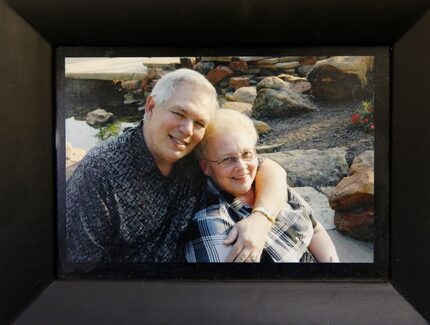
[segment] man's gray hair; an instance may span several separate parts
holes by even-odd
[[[194,70],[186,69],[182,68],[168,73],[161,78],[156,84],[152,90],[151,95],[154,99],[154,103],[157,105],[166,105],[171,99],[174,94],[175,90],[179,85],[186,84],[190,84],[199,88],[207,91],[210,97],[212,106],[211,108],[213,112],[218,107],[217,94],[215,89],[211,83],[202,75]]]

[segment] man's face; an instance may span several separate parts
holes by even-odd
[[[202,139],[211,116],[211,102],[208,93],[200,88],[183,84],[176,87],[175,92],[170,101],[164,105],[155,106],[153,98],[148,98],[145,110],[145,139],[149,149],[153,155],[158,166],[162,170],[164,166],[169,170],[173,163],[190,153]]]

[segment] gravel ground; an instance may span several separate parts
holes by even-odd
[[[350,165],[355,156],[366,150],[374,150],[374,137],[373,132],[367,132],[360,128],[353,127],[351,124],[351,114],[358,110],[362,102],[355,100],[351,101],[338,103],[332,103],[314,102],[320,111],[311,112],[284,118],[265,118],[259,119],[265,122],[273,129],[269,134],[260,137],[258,146],[275,145],[276,147],[275,151],[293,150],[298,149],[304,150],[311,149],[319,149],[321,150],[334,147],[343,147],[347,148],[347,161]]]

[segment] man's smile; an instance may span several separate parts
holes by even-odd
[[[175,137],[171,135],[169,135],[169,136],[174,143],[180,146],[186,146],[190,143]]]

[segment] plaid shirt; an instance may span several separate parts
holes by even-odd
[[[183,260],[183,247],[179,249],[179,239],[184,232],[191,218],[204,182],[197,164],[191,158],[184,158],[176,163],[171,173],[166,177],[161,174],[145,143],[143,135],[143,122],[136,127],[127,131],[118,137],[93,148],[82,161],[67,183],[66,206],[65,242],[62,263],[64,272],[89,271],[97,267],[127,266],[150,262],[173,262]],[[60,241],[62,236],[60,227]]]
[[[187,236],[188,240],[185,247],[185,256],[188,262],[224,262],[232,247],[222,244],[235,223],[250,215],[253,210],[238,199],[220,189],[212,180],[207,178],[206,193],[202,199],[200,209],[193,217]],[[313,235],[313,229],[316,225],[316,221],[312,216],[312,212],[310,207],[303,198],[289,188],[287,201],[277,218],[269,233],[264,249],[274,262],[299,262],[307,249]]]

